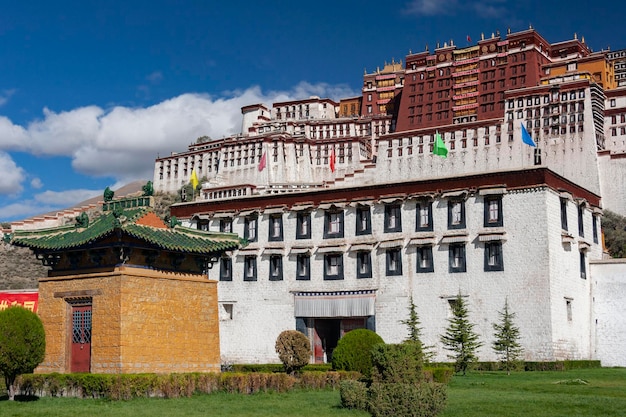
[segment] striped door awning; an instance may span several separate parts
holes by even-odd
[[[375,315],[375,290],[363,290],[361,291],[314,292],[297,292],[294,294],[295,298],[295,317],[363,317]]]

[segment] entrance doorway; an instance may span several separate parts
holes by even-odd
[[[82,306],[72,306],[71,363],[70,369],[72,373],[86,373],[90,372],[91,354],[92,318],[92,305],[84,305]]]
[[[309,320],[312,325],[314,359],[314,363],[328,363],[332,362],[332,355],[334,350],[337,346],[339,340],[348,332],[355,329],[366,328],[366,318],[313,318]]]

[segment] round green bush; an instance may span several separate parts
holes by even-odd
[[[356,371],[361,373],[365,378],[369,379],[372,367],[372,349],[375,345],[384,343],[383,339],[373,331],[366,329],[357,329],[349,332],[342,338],[339,341],[332,355],[332,365],[334,370]]]
[[[18,375],[31,372],[43,361],[45,352],[45,334],[43,325],[39,317],[34,313],[21,307],[10,307],[0,312],[0,373],[4,376],[9,398],[13,400],[15,393],[15,380]]]

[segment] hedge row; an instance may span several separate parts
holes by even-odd
[[[520,362],[518,368],[519,370],[530,371],[560,371],[576,369],[582,369],[601,368],[601,362],[597,360],[568,360],[566,361],[546,361],[536,362],[532,361]],[[500,371],[504,369],[503,364],[499,362],[477,362],[472,365],[472,370],[479,371]],[[453,365],[449,363],[433,363],[429,365],[439,368],[445,368]]]
[[[225,371],[240,372],[261,372],[272,373],[285,372],[283,364],[233,364]],[[305,366],[302,370],[304,372],[312,371],[327,372],[332,370],[332,364],[310,364]]]
[[[358,379],[360,375],[354,372],[325,372],[313,371],[303,373],[296,377],[281,373],[239,373],[235,372],[215,373],[160,374],[124,374],[120,375],[106,374],[27,374],[18,378],[18,391],[23,395],[71,397],[88,398],[129,399],[137,397],[158,397],[171,398],[188,397],[196,393],[228,392],[249,394],[268,391],[285,392],[295,388],[312,389],[337,388],[341,380]]]

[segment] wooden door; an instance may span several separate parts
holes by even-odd
[[[92,320],[92,305],[84,306],[72,306],[72,332],[71,355],[71,372],[76,373],[81,373],[90,372],[91,352]]]

